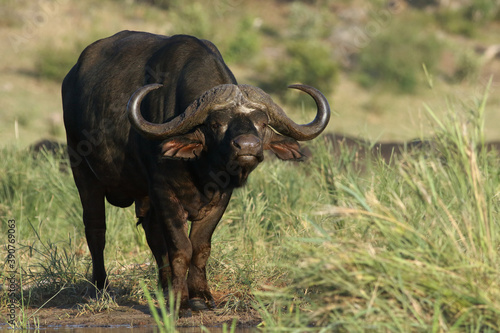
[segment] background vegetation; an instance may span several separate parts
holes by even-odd
[[[433,147],[401,156],[395,164],[387,165],[376,157],[368,160],[362,171],[351,164],[358,156],[347,149],[335,150],[322,137],[308,145],[314,156],[306,163],[295,165],[269,159],[253,173],[248,185],[237,192],[215,234],[209,279],[226,310],[236,312],[257,308],[264,321],[263,329],[291,331],[485,331],[500,331],[499,158],[497,152],[484,149],[485,141],[498,139],[500,63],[494,49],[500,30],[498,1],[480,0],[440,8],[434,1],[341,1],[260,1],[220,0],[187,2],[174,0],[42,1],[36,2],[0,0],[0,37],[3,42],[0,91],[0,220],[16,219],[24,285],[33,291],[25,298],[37,307],[56,294],[64,296],[57,301],[87,307],[81,296],[90,268],[77,191],[62,158],[44,153],[32,159],[25,147],[42,137],[64,140],[60,101],[60,82],[87,44],[123,29],[142,30],[163,34],[186,33],[214,41],[240,81],[264,87],[299,121],[311,120],[310,100],[298,100],[295,93],[285,93],[285,86],[296,81],[314,85],[327,94],[335,111],[328,132],[342,132],[371,139],[396,140],[433,136]],[[109,207],[106,258],[118,302],[146,302],[138,281],[145,279],[151,290],[155,282],[154,264],[141,229],[135,227],[133,210]],[[95,311],[114,305],[109,303],[93,305]],[[3,289],[0,306],[5,306],[8,298]],[[0,223],[0,232],[6,234],[6,223]]]
[[[422,120],[423,102],[438,106],[445,104],[445,100],[465,96],[478,97],[493,74],[493,88],[499,87],[498,74],[500,67],[495,47],[500,28],[498,2],[494,0],[468,1],[450,1],[448,5],[436,6],[437,1],[332,1],[326,0],[304,1],[248,1],[238,0],[180,1],[175,0],[163,1],[117,0],[80,2],[71,0],[22,1],[2,0],[0,4],[0,38],[5,46],[0,51],[3,61],[0,65],[2,80],[0,87],[0,139],[4,144],[14,140],[21,146],[26,146],[44,136],[64,140],[61,111],[60,92],[61,81],[86,45],[124,29],[148,31],[161,34],[187,33],[211,40],[217,45],[240,82],[261,86],[283,101],[291,114],[304,121],[309,119],[301,114],[296,92],[287,92],[286,85],[297,82],[315,85],[329,97],[336,114],[328,130],[369,138],[385,140],[410,139],[430,134],[429,127]],[[495,125],[500,119],[500,114],[495,111],[499,101],[498,93],[490,97],[485,131],[488,139],[500,139]],[[424,63],[432,79],[433,90],[429,90],[423,68]]]

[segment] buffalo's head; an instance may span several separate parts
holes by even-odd
[[[311,140],[320,134],[327,126],[330,116],[330,108],[324,95],[316,89],[305,85],[293,85],[289,87],[304,91],[313,97],[317,105],[317,113],[315,119],[309,124],[299,125],[292,121],[277,104],[273,102],[269,95],[260,89],[252,86],[227,84],[218,86],[206,92],[192,103],[182,114],[163,124],[155,124],[147,121],[141,116],[140,107],[142,99],[151,91],[160,87],[160,84],[150,84],[138,89],[129,100],[128,113],[131,124],[139,133],[149,139],[162,141],[162,153],[164,157],[174,159],[196,159],[205,154],[211,163],[230,170],[237,170],[232,173],[234,186],[239,186],[243,184],[252,170],[264,159],[263,150],[270,150],[279,158],[285,160],[302,160],[304,156],[297,141]]]

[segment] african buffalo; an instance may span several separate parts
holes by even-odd
[[[310,124],[299,125],[289,119],[281,108],[261,89],[247,85],[239,85],[212,42],[185,35],[163,36],[140,32],[123,31],[89,45],[65,78],[62,87],[64,121],[72,170],[83,208],[85,232],[93,263],[92,281],[99,290],[107,285],[103,254],[106,228],[104,198],[114,206],[125,207],[135,204],[135,209],[159,268],[159,279],[164,290],[170,282],[174,292],[179,295],[181,309],[204,310],[215,305],[206,278],[206,263],[210,254],[212,234],[224,212],[234,189],[245,184],[248,176],[264,158],[263,150],[270,150],[281,159],[299,161],[304,158],[297,141],[311,140],[320,134],[328,124],[331,113],[326,99],[317,89],[303,85],[294,85],[289,87],[304,91],[316,101],[317,115]],[[187,221],[191,221],[191,231],[187,234]]]

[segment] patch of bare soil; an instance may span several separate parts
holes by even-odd
[[[46,307],[39,309],[34,307],[27,309],[27,317],[34,315],[41,328],[48,327],[63,327],[67,326],[90,327],[101,327],[120,326],[135,327],[156,325],[148,305],[128,302],[123,304],[117,302],[116,306],[112,306],[107,309],[101,310],[97,310],[87,306],[83,303],[76,304],[73,306],[56,306]],[[177,327],[197,327],[201,326],[210,327],[220,327],[226,322],[229,327],[232,323],[234,318],[237,320],[237,327],[255,327],[261,322],[261,318],[256,310],[250,309],[243,311],[230,311],[219,305],[219,308],[211,311],[193,312],[192,316],[188,318],[179,318],[177,322]],[[5,313],[1,313],[0,316],[4,317]],[[161,310],[157,308],[159,314]]]
[[[156,325],[147,305],[136,305],[132,306],[120,306],[95,313],[89,312],[82,312],[77,309],[67,309],[54,307],[41,309],[34,315],[39,321],[40,327],[67,326],[92,327],[127,326],[132,327]],[[226,323],[230,326],[234,318],[236,318],[238,327],[255,327],[261,322],[261,318],[255,310],[248,311],[234,314],[225,314],[223,310],[215,310],[195,313],[189,318],[180,318],[177,322],[177,326],[182,327],[197,327],[201,326],[212,327],[219,327]],[[28,316],[34,313],[38,309],[28,309]]]

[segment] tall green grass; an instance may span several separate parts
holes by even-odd
[[[88,303],[81,297],[89,294],[88,290],[91,271],[91,264],[84,233],[80,200],[67,163],[59,154],[40,153],[35,158],[32,151],[11,146],[1,149],[0,174],[0,227],[2,249],[6,249],[7,239],[7,221],[14,218],[16,222],[16,260],[19,265],[16,271],[16,279],[18,283],[22,280],[22,288],[17,288],[16,300],[24,300],[26,306],[38,306]],[[154,267],[150,264],[151,270],[137,271],[123,268],[132,264],[141,264],[152,261],[143,232],[135,226],[133,209],[121,210],[108,205],[107,214],[108,221],[106,253],[108,271],[114,272],[116,295],[121,296],[128,293],[133,298],[138,293],[142,295],[136,278],[130,278],[134,274],[142,274],[141,278],[154,279]],[[0,307],[8,303],[7,289],[3,289],[0,295]],[[9,269],[5,261],[2,269],[3,277]],[[96,304],[89,307],[107,308],[107,304]],[[88,311],[89,304],[81,308]]]
[[[435,118],[436,136],[429,149],[416,154],[405,156],[392,167],[380,163],[370,172],[357,178],[338,173],[334,181],[337,191],[330,196],[331,203],[310,220],[312,231],[299,236],[288,236],[278,250],[284,255],[279,265],[286,269],[289,281],[286,287],[261,293],[261,305],[265,311],[266,325],[270,330],[313,331],[331,330],[351,332],[361,331],[422,332],[458,331],[463,332],[497,332],[500,328],[500,262],[499,253],[500,245],[498,153],[485,150],[483,134],[485,99],[466,111],[454,107],[449,110],[449,119],[441,120]],[[434,119],[434,111],[428,108],[429,115]]]

